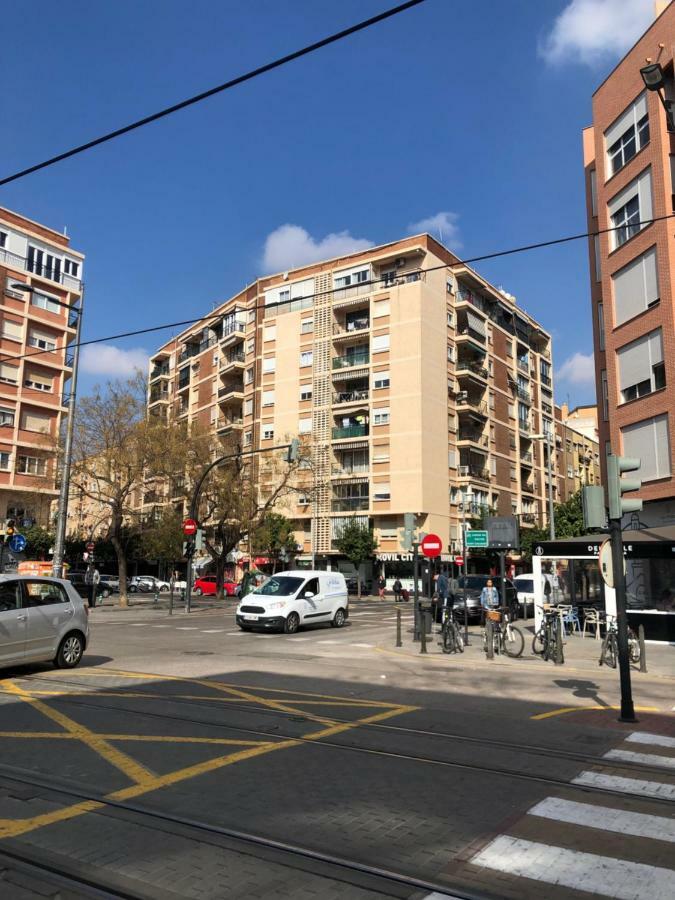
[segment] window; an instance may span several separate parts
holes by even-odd
[[[69,259],[64,259],[64,273],[73,277],[74,278],[79,278],[79,263]]]
[[[252,383],[253,382],[254,372],[253,368],[250,368],[245,371],[245,376],[244,380],[247,385]]]
[[[271,341],[276,339],[276,325],[269,325],[264,328],[264,341]]]
[[[311,433],[312,429],[312,418],[304,418],[299,420],[299,434],[306,434]]]
[[[369,267],[365,267],[344,272],[335,277],[334,288],[345,288],[350,286],[367,282],[370,280],[370,271]]]
[[[307,318],[302,320],[301,325],[301,333],[305,334],[313,331],[314,326],[314,322],[313,318]]]
[[[307,367],[312,366],[313,360],[313,351],[302,351],[300,355],[300,367]]]
[[[506,344],[506,356],[510,358],[514,357],[513,356],[513,341],[507,339]]]
[[[28,388],[44,392],[51,392],[52,388],[52,380],[47,375],[32,375],[32,374],[24,379],[24,385]]]
[[[15,419],[15,411],[12,409],[0,408],[0,426],[13,426]]]
[[[650,140],[647,108],[647,98],[644,92],[614,123],[605,133],[605,143],[607,158],[608,177],[615,174],[633,158]]]
[[[510,480],[514,482],[517,480],[517,475],[515,466],[511,466],[510,469]]]
[[[250,446],[252,443],[252,432],[248,431],[244,433],[244,446]]]
[[[249,338],[246,342],[246,353],[251,355],[254,351],[255,347],[255,339],[253,338]]]
[[[18,368],[4,363],[0,363],[0,381],[5,383],[16,384],[18,383]]]
[[[22,322],[13,321],[8,319],[2,319],[2,337],[5,338],[17,341],[21,341],[22,337]]]
[[[46,295],[37,292],[33,292],[30,299],[31,305],[55,314],[60,314],[62,308],[59,303],[56,302]]]
[[[61,269],[61,258],[34,246],[29,245],[26,268],[30,271],[55,281],[60,281]]]
[[[455,357],[454,350],[454,345],[448,343],[447,348],[447,360],[451,362],[454,362]]]
[[[656,248],[651,248],[612,276],[615,325],[620,325],[658,303],[660,298],[657,262],[656,257]]]
[[[446,280],[446,290],[448,294],[453,294],[454,290],[453,282],[451,278],[447,277]]]
[[[605,351],[605,336],[604,313],[604,303],[598,303],[597,308],[598,332],[598,346],[601,351]]]
[[[590,171],[590,185],[591,205],[592,215],[596,217],[598,213],[597,198],[597,172],[595,168]]]
[[[497,459],[495,456],[491,456],[489,462],[489,467],[491,476],[496,477],[497,473]],[[516,472],[515,471],[512,466],[512,471]]]
[[[0,248],[6,248],[7,246],[7,242],[8,236],[7,232],[1,231],[0,232]]]
[[[262,395],[262,406],[265,407],[273,406],[275,402],[275,393],[272,389],[271,391],[264,391]]]
[[[374,447],[373,462],[376,463],[384,463],[389,461],[390,457],[389,450],[389,446],[380,446],[375,448]]]
[[[17,581],[7,581],[0,584],[0,613],[18,609],[21,604],[21,583]]]
[[[29,346],[44,350],[53,351],[55,350],[57,345],[54,337],[33,331],[31,331],[28,340]]]
[[[38,457],[19,455],[18,460],[18,466],[17,471],[21,474],[35,475],[42,476],[46,475],[46,459]]]
[[[595,282],[601,282],[601,263],[600,240],[599,235],[593,235],[594,247],[594,256],[595,278]]]
[[[305,494],[299,494],[298,497],[297,503],[301,506],[305,506],[309,505],[310,501],[308,496]]]
[[[62,586],[54,582],[38,581],[23,581],[23,586],[25,593],[26,601],[28,608],[65,603],[69,603],[67,593]]]
[[[671,473],[671,462],[670,445],[668,425],[668,416],[665,414],[639,422],[621,429],[623,450],[622,454],[626,456],[632,456],[641,458],[641,466],[638,474],[642,480],[646,481],[668,477]]]
[[[262,433],[262,440],[270,440],[274,439],[274,426],[263,426]]]
[[[379,536],[381,540],[397,540],[398,534],[396,527],[380,527],[379,532]]]
[[[603,421],[609,421],[609,398],[607,374],[606,370],[601,370],[601,383],[602,401]]]
[[[623,403],[646,395],[665,386],[665,369],[663,357],[663,346],[661,329],[657,329],[617,350],[619,386]]]
[[[373,336],[372,341],[372,349],[373,353],[388,350],[390,346],[390,337],[388,333],[383,335]]]
[[[300,388],[300,401],[307,401],[312,399],[313,389],[311,385],[302,385]]]
[[[11,457],[9,453],[5,451],[0,451],[0,470],[5,471],[9,471],[10,467],[10,463]]]
[[[608,210],[612,226],[615,230],[610,233],[611,248],[615,250],[640,231],[652,218],[651,170],[648,168],[610,201],[608,205]]]
[[[387,501],[391,499],[390,489],[390,485],[382,483],[378,484],[377,483],[373,485],[373,501]]]
[[[457,450],[452,449],[448,451],[448,468],[455,469],[457,465]]]
[[[390,304],[389,300],[382,300],[380,301],[376,301],[373,305],[373,317],[381,317],[390,314]]]
[[[253,399],[246,399],[244,405],[244,415],[253,415]]]
[[[388,408],[373,409],[373,425],[384,425],[389,424],[390,420],[390,409]]]
[[[373,373],[373,388],[376,390],[381,389],[385,389],[390,387],[390,371],[381,371]]]
[[[267,357],[263,359],[263,364],[262,368],[263,374],[275,373],[276,367],[276,357]]]
[[[32,431],[48,434],[50,432],[51,416],[46,414],[35,411],[23,410],[21,416],[21,429]]]
[[[447,311],[446,316],[446,320],[447,324],[449,327],[453,327],[454,323],[454,319],[453,312],[451,311]]]

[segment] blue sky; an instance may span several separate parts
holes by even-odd
[[[452,0],[428,0],[423,5],[312,56],[139,131],[1,189],[0,203],[59,230],[67,226],[74,247],[86,253],[87,308],[85,338],[198,316],[285,257],[290,263],[367,242],[379,243],[402,237],[414,225],[429,219],[444,224],[445,243],[467,256],[586,230],[580,131],[590,121],[591,92],[649,23],[652,0],[487,0],[473,5]],[[181,0],[118,0],[114,3],[37,0],[28,35],[21,3],[3,9],[4,42],[0,68],[0,120],[3,124],[2,176],[204,89],[393,5],[393,0]],[[593,402],[587,248],[584,241],[478,265],[480,271],[510,292],[553,333],[558,401]],[[86,354],[82,389],[126,369],[171,336],[167,331],[119,342]]]

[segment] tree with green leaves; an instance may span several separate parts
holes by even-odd
[[[255,554],[265,555],[272,559],[274,574],[279,560],[293,556],[297,551],[297,543],[292,522],[281,513],[269,511],[263,520],[260,526],[252,537],[252,547]]]
[[[149,524],[144,525],[140,538],[140,545],[144,559],[155,559],[166,564],[171,574],[175,571],[177,562],[183,558],[183,543],[185,539],[182,527],[183,516],[172,506],[166,506],[162,511],[160,518],[152,520]]]
[[[554,505],[554,519],[556,538],[558,539],[582,536],[586,531],[583,518],[582,494],[579,490],[565,502]],[[549,528],[536,526],[535,528],[521,529],[521,552],[524,556],[531,557],[534,544],[549,540]]]
[[[46,529],[38,525],[34,525],[22,532],[26,540],[26,544],[25,555],[27,559],[36,560],[48,560],[54,543],[54,535]]]
[[[360,566],[372,557],[378,545],[374,537],[373,530],[353,519],[344,525],[335,543],[336,549],[345,556],[355,566],[357,573],[357,596],[361,599],[361,581]]]

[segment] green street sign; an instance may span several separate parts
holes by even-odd
[[[485,530],[472,530],[466,530],[466,544],[467,548],[488,548],[488,532]]]

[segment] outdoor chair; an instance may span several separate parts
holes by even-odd
[[[593,608],[585,610],[582,634],[582,638],[585,638],[587,625],[589,627],[589,631],[595,630],[595,636],[596,640],[600,640],[600,631],[601,619],[599,611]]]

